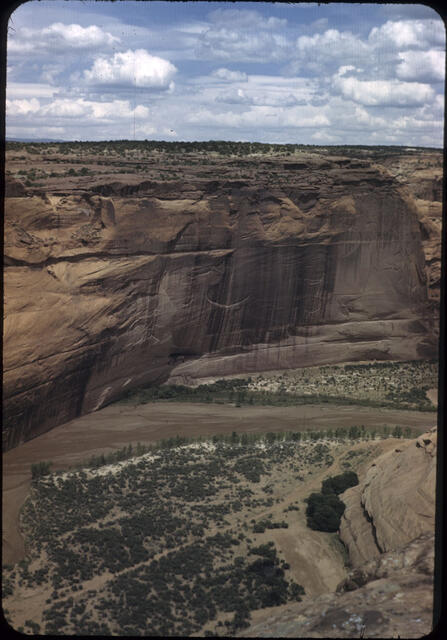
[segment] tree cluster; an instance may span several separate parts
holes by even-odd
[[[337,476],[330,477],[323,481],[321,493],[313,493],[306,499],[307,505],[306,511],[307,525],[310,529],[329,532],[335,532],[339,529],[341,517],[345,511],[345,506],[338,496],[348,488],[358,484],[358,478],[356,473],[351,470]]]

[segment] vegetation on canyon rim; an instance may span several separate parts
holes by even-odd
[[[170,181],[179,179],[184,175],[185,163],[194,170],[196,177],[210,178],[209,170],[220,170],[215,163],[218,158],[226,159],[237,172],[238,178],[252,178],[252,172],[261,173],[277,182],[282,178],[268,163],[268,157],[291,159],[298,158],[303,154],[315,153],[330,156],[342,155],[347,158],[357,158],[363,154],[378,161],[383,157],[399,156],[404,151],[411,154],[413,150],[398,146],[332,145],[328,147],[316,145],[292,144],[275,144],[211,140],[202,142],[112,140],[108,141],[64,142],[21,142],[7,141],[6,150],[9,155],[6,173],[24,181],[26,187],[43,187],[45,180],[57,178],[94,177],[104,174],[140,174],[150,178]],[[44,166],[29,166],[30,157],[34,163],[50,160],[47,171]],[[441,155],[440,149],[418,147],[418,152],[424,151]],[[54,165],[71,165],[56,171]],[[286,164],[282,170],[286,172],[290,169]],[[12,163],[14,168],[8,169]],[[267,162],[264,167],[264,158]]]
[[[272,530],[292,526],[301,506],[287,497],[294,485],[316,471],[331,468],[334,451],[344,452],[344,466],[349,470],[356,453],[349,449],[353,437],[367,441],[370,434],[360,431],[334,434],[332,443],[324,433],[230,434],[193,442],[180,437],[162,441],[149,450],[142,445],[125,447],[116,453],[90,460],[91,469],[47,474],[49,465],[42,465],[43,476],[35,477],[31,494],[24,506],[21,519],[27,542],[27,559],[6,569],[3,584],[6,612],[9,598],[26,588],[39,588],[43,593],[41,618],[27,621],[25,631],[63,634],[186,635],[197,633],[228,635],[247,626],[253,610],[301,599],[305,590],[290,577],[290,566],[269,536]],[[327,478],[323,489],[339,492],[357,477],[350,473]]]
[[[322,149],[321,145],[301,144],[280,144],[253,142],[243,142],[216,140],[186,142],[188,141],[166,141],[146,140],[142,141],[128,140],[111,140],[109,141],[99,141],[37,142],[6,141],[6,149],[12,151],[27,150],[36,154],[52,149],[62,153],[67,153],[89,149],[95,152],[101,151],[107,148],[111,148],[116,151],[137,150],[179,153],[196,152],[210,153],[214,152],[226,155],[246,155],[253,154],[292,153],[303,150]],[[328,153],[357,153],[361,149],[366,149],[371,152],[401,153],[405,147],[388,145],[383,146],[377,145],[370,146],[366,145],[331,145],[323,149]],[[418,150],[426,150],[437,151],[441,154],[442,150],[430,147],[418,147]]]

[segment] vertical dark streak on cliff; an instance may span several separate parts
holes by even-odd
[[[325,245],[324,266],[323,284],[322,291],[322,306],[321,315],[319,319],[321,323],[326,318],[326,314],[328,301],[331,298],[334,291],[334,287],[336,275],[337,261],[337,256],[338,248],[337,244],[330,244]]]
[[[361,503],[363,514],[368,523],[371,525],[371,530],[373,538],[378,550],[381,554],[385,551],[380,545],[377,538],[377,532],[373,520],[366,509],[363,503]]]

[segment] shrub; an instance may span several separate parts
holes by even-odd
[[[322,494],[339,494],[344,492],[348,488],[355,486],[359,483],[357,474],[353,471],[347,471],[344,473],[336,476],[330,477],[323,481],[321,490]]]
[[[50,472],[50,466],[53,464],[50,462],[41,461],[41,462],[34,464],[31,465],[31,471],[32,479],[36,479],[44,475],[48,475]]]
[[[306,509],[307,525],[310,529],[331,532],[336,532],[339,527],[341,517],[345,509],[344,503],[333,493],[326,494],[318,493],[312,493],[307,500],[308,504]]]
[[[307,525],[311,529],[330,532],[336,532],[339,528],[341,517],[345,509],[344,503],[338,498],[338,494],[343,493],[347,488],[358,485],[358,477],[356,473],[352,471],[348,471],[337,476],[330,477],[322,482],[322,489],[321,493],[313,493],[306,499],[307,505],[306,511]]]

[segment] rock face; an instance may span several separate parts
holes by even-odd
[[[378,159],[397,180],[408,189],[415,201],[419,219],[424,252],[426,260],[426,268],[429,287],[429,297],[433,301],[435,310],[440,300],[442,206],[444,184],[442,162],[436,160],[436,155],[432,152],[426,151],[415,154],[411,153],[405,153]]]
[[[77,189],[49,193],[25,192],[15,183],[6,199],[5,234],[4,415],[6,449],[81,414],[97,409],[131,388],[176,374],[197,377],[356,360],[425,358],[436,356],[432,313],[427,302],[427,284],[418,213],[411,197],[387,172],[365,161],[314,157],[289,170],[290,179],[276,187],[251,180],[223,180],[179,182],[94,182],[87,191]]]
[[[379,457],[369,469],[364,480],[357,486],[346,491],[341,497],[346,506],[340,527],[340,537],[348,549],[351,563],[356,566],[378,557],[382,553],[397,549],[404,544],[423,534],[433,534],[435,525],[435,505],[437,432],[433,430],[415,440],[408,441]]]

